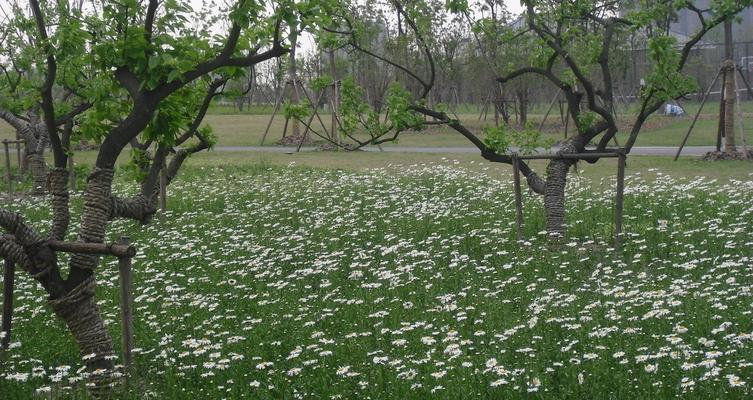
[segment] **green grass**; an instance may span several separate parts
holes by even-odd
[[[214,106],[205,121],[212,126],[219,139],[218,146],[256,146],[260,144],[267,126],[271,118],[271,109],[255,108],[243,113],[236,113],[231,106]],[[679,118],[656,115],[650,118],[640,135],[636,146],[679,146],[691,123],[693,115],[699,104],[690,103],[686,105],[690,114]],[[406,132],[401,134],[397,143],[385,144],[385,146],[395,145],[413,147],[472,147],[471,143],[459,134],[447,127],[431,127],[421,132]],[[715,104],[707,104],[701,117],[689,139],[687,145],[692,146],[715,146],[718,121],[714,112],[717,108]],[[462,107],[464,112],[458,115],[463,123],[483,139],[482,129],[484,125],[493,124],[493,115],[487,121],[479,120],[479,114],[468,107]],[[544,137],[557,141],[564,138],[564,128],[561,124],[558,111],[554,110],[547,120],[544,129]],[[284,126],[284,120],[279,113],[273,121],[264,145],[273,145],[281,139]],[[15,138],[15,134],[8,125],[0,120],[0,140],[6,138]],[[529,118],[537,128],[546,110],[536,108]],[[633,120],[626,118],[618,138],[619,143],[623,144],[627,138],[627,128]],[[753,115],[753,102],[743,102],[746,121]],[[313,122],[314,129],[323,132],[319,123]],[[324,113],[323,118],[325,123],[329,124],[329,116]],[[753,144],[753,136],[748,134],[749,140]],[[569,129],[572,134],[572,124]]]
[[[187,399],[370,398],[374,399],[473,398],[613,398],[749,398],[753,360],[751,302],[753,244],[751,176],[745,182],[673,177],[658,171],[632,169],[627,181],[625,250],[620,254],[612,252],[613,179],[605,172],[588,170],[568,184],[569,236],[561,248],[547,245],[542,235],[543,217],[540,198],[525,192],[525,243],[514,240],[514,211],[509,175],[483,169],[487,164],[447,160],[423,164],[414,158],[398,166],[365,170],[352,164],[347,170],[278,167],[272,157],[257,164],[218,164],[197,157],[169,190],[169,210],[146,227],[122,220],[111,224],[110,240],[127,233],[140,250],[135,262],[137,373],[129,398]],[[26,399],[39,387],[68,398],[84,397],[76,372],[81,362],[70,337],[52,316],[41,289],[26,274],[19,274],[14,346],[0,365],[0,389],[3,399]],[[119,343],[116,261],[108,259],[98,268],[98,298],[115,343]],[[40,198],[3,198],[4,207],[24,212],[35,226],[44,227],[50,218]],[[134,187],[120,174],[114,189],[124,196]],[[70,366],[58,384],[50,382],[60,366]],[[698,165],[687,160],[677,165],[689,172]],[[729,374],[747,383],[731,388]]]

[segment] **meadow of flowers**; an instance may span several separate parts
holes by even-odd
[[[753,378],[753,180],[725,182],[660,175],[649,182],[637,173],[627,177],[625,249],[619,254],[612,250],[613,183],[574,178],[568,185],[569,238],[559,247],[546,244],[540,198],[526,193],[526,242],[515,241],[513,199],[509,177],[468,170],[446,162],[353,172],[297,168],[191,169],[171,187],[170,210],[144,229],[129,221],[115,222],[110,232],[129,235],[141,251],[135,261],[136,374],[125,397],[166,399],[297,398],[332,399],[491,398],[602,398],[623,399],[692,398],[750,398]],[[80,358],[69,334],[53,316],[37,283],[21,273],[17,283],[15,327],[12,347],[0,363],[0,398],[83,397]],[[117,262],[106,258],[98,272],[100,305],[117,344],[119,331]],[[8,201],[38,225],[50,219],[46,209],[27,197]],[[121,179],[117,189],[123,193],[128,185]]]

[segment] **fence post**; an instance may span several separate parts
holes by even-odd
[[[10,343],[12,319],[13,307],[14,281],[15,264],[7,259],[4,262],[4,274],[3,307],[3,316],[2,331],[5,335],[2,340],[1,345],[2,349],[7,349]]]
[[[6,173],[6,178],[8,186],[8,191],[9,193],[13,191],[12,186],[12,180],[11,167],[9,151],[9,143],[7,139],[4,139],[2,142],[4,146],[5,159]]]
[[[124,363],[127,373],[132,368],[133,330],[132,293],[132,263],[130,257],[119,257],[120,290],[121,315],[122,319],[122,342]],[[120,237],[116,244],[128,246],[131,240],[127,237]]]
[[[624,150],[620,150],[618,154],[618,160],[617,183],[615,205],[615,248],[617,251],[621,250],[622,229],[623,221],[624,190],[625,167],[626,157]]]
[[[520,182],[519,161],[517,154],[513,154],[512,157],[514,185],[515,196],[516,216],[516,222],[517,240],[523,240],[522,226],[523,222],[522,198]]]

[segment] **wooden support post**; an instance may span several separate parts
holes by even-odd
[[[677,161],[698,119],[709,96],[711,92],[721,73],[720,69],[717,74],[708,88],[704,96],[701,104],[682,142],[674,158],[674,161]],[[721,143],[719,138],[718,144]]]
[[[167,173],[166,160],[163,159],[162,164],[160,175],[160,183],[159,185],[160,189],[159,200],[160,206],[160,210],[163,212],[167,211]]]
[[[615,248],[617,251],[621,250],[622,235],[623,217],[624,195],[624,184],[625,172],[626,156],[623,150],[618,155],[618,160],[617,183],[615,203]]]
[[[737,120],[734,124],[737,126],[740,133],[740,138],[743,149],[744,158],[748,159],[750,156],[747,145],[744,130],[743,123],[744,119],[743,117],[743,113],[740,101],[740,95],[738,90],[738,86],[737,75],[735,75],[733,70],[732,72],[734,80],[735,96],[735,105],[737,113]]]
[[[720,90],[720,102],[719,119],[717,136],[716,147],[717,152],[721,151],[722,141],[725,134],[724,130],[725,118],[724,106],[725,102],[725,90],[727,78],[727,74],[720,69],[720,74],[722,74],[722,82]]]
[[[2,332],[5,334],[0,344],[1,344],[2,349],[7,349],[10,343],[13,308],[14,281],[15,267],[14,263],[6,259],[4,263],[3,315]]]
[[[136,253],[136,249],[132,246],[124,246],[117,244],[78,242],[68,242],[52,240],[48,240],[46,243],[51,249],[57,252],[77,253],[114,256],[119,258],[124,257],[133,257]]]
[[[540,133],[543,129],[546,121],[552,109],[559,97],[560,90],[558,90],[551,102],[539,126],[538,132],[539,131]]]
[[[324,90],[322,90],[317,97],[317,101],[313,107],[313,111],[305,125],[305,129],[300,141],[295,151],[299,153],[305,141],[308,136],[308,134],[311,129],[311,124],[314,118],[317,114],[317,110],[321,103],[321,100],[324,94]],[[307,97],[308,99],[308,94]]]
[[[313,110],[310,120],[311,122],[315,116],[321,125],[323,130],[327,136],[334,139],[335,134],[330,132],[325,124],[322,119],[318,112],[320,102],[324,95],[324,89],[320,94],[317,100],[316,104],[313,102],[311,97],[305,87],[300,87],[305,96],[307,101]]]
[[[17,161],[19,170],[23,171],[22,153],[21,148],[21,142],[20,138],[16,138],[16,143]]]
[[[122,323],[122,343],[124,362],[125,367],[127,371],[131,369],[133,361],[132,353],[134,342],[133,336],[132,285],[133,285],[131,256],[119,257],[120,294],[120,300]],[[130,241],[128,237],[120,237],[117,243],[122,246],[130,246]]]
[[[11,167],[9,151],[9,143],[7,139],[4,139],[2,142],[4,146],[5,159],[6,173],[7,189],[9,193],[13,191],[12,186],[12,180]]]
[[[512,157],[514,185],[515,196],[516,216],[516,222],[517,240],[523,240],[522,226],[523,224],[522,196],[520,182],[519,159],[515,153]]]
[[[273,122],[276,115],[280,108],[282,102],[282,98],[287,87],[287,83],[282,89],[281,87],[280,93],[276,100],[274,107],[273,112],[269,120],[260,143],[260,146],[263,146],[266,138],[268,134]]]

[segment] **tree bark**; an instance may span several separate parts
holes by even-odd
[[[49,174],[49,190],[52,197],[53,224],[50,239],[57,240],[64,240],[67,233],[70,222],[69,199],[69,190],[68,186],[69,178],[69,170],[62,168],[53,168]]]
[[[111,188],[114,175],[113,169],[101,168],[95,168],[89,176],[84,196],[84,208],[78,237],[79,241],[91,243],[103,243],[107,226],[112,214]],[[70,273],[66,283],[69,290],[74,289],[93,276],[93,269],[97,266],[98,257],[85,254],[73,254],[70,261]]]
[[[544,202],[546,217],[546,227],[548,238],[552,241],[558,241],[565,237],[565,189],[569,168],[575,162],[572,160],[555,159],[550,161],[547,167],[547,176],[544,194]],[[560,150],[563,153],[573,153],[577,151],[576,147],[569,141],[564,144]]]
[[[725,140],[724,153],[736,153],[736,148],[734,126],[735,91],[734,77],[735,69],[733,60],[726,60],[724,66],[723,66],[726,77],[724,91],[724,134]]]
[[[79,348],[89,375],[87,387],[94,398],[105,397],[113,386],[117,384],[118,377],[114,370],[113,362],[115,358],[111,336],[105,327],[94,298],[96,283],[94,277],[90,277],[62,297],[48,301],[56,315],[64,321],[71,332]]]

